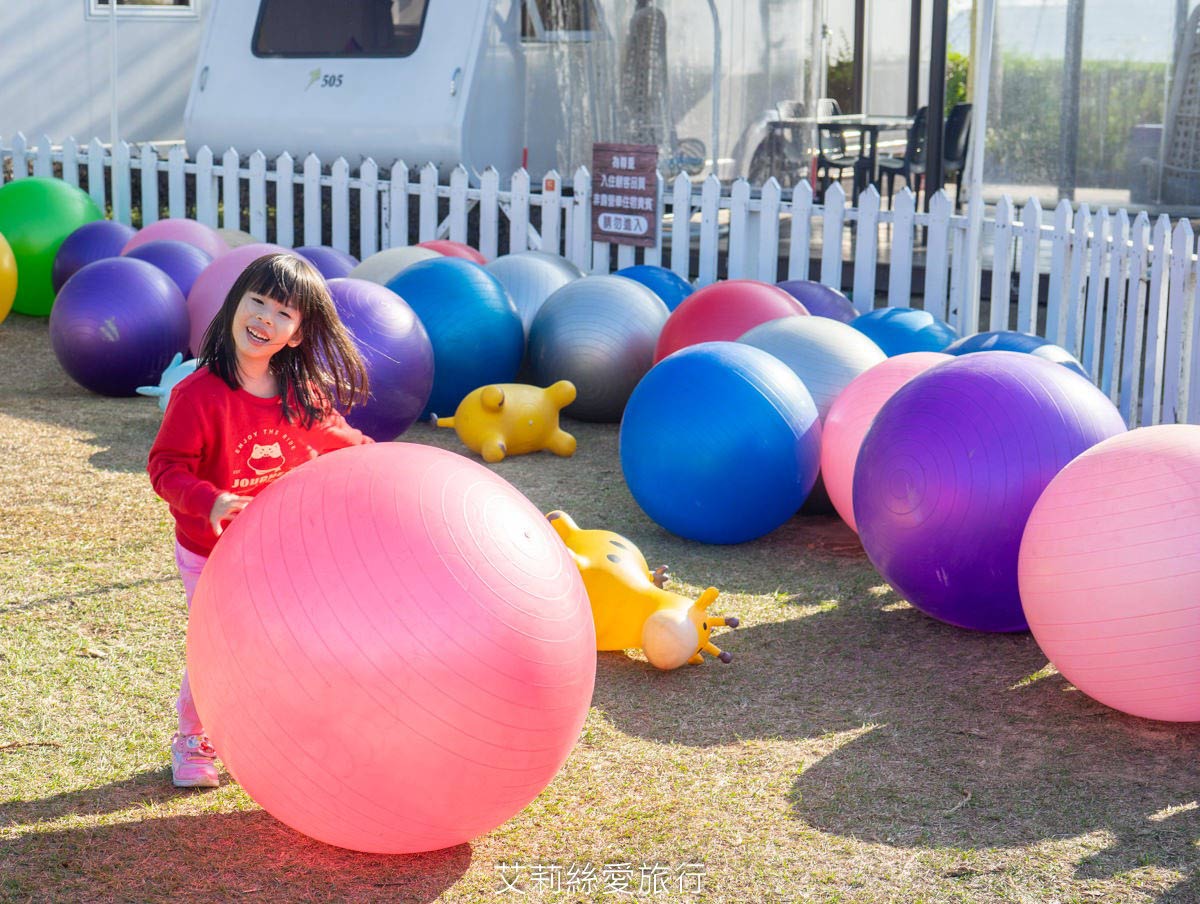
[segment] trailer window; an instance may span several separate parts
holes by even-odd
[[[115,13],[118,17],[127,18],[197,18],[196,0],[116,0]],[[110,9],[110,0],[88,0],[87,19],[106,18],[114,11]]]
[[[419,43],[428,0],[340,0],[334,4],[327,0],[262,0],[251,48],[256,56],[283,57],[401,57],[413,54]]]

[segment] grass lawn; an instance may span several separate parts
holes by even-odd
[[[712,583],[723,591],[713,611],[740,616],[743,626],[714,638],[735,660],[658,673],[637,654],[601,654],[592,709],[577,747],[552,785],[520,814],[472,844],[416,857],[367,856],[320,845],[275,822],[230,781],[208,793],[172,789],[167,754],[186,636],[184,599],[173,561],[170,517],[144,476],[144,460],[160,417],[150,399],[101,399],[72,384],[52,357],[45,321],[11,315],[0,330],[0,900],[147,901],[174,895],[202,900],[360,901],[631,900],[754,902],[1200,902],[1200,727],[1148,722],[1111,711],[1071,688],[1051,669],[1030,636],[972,634],[932,621],[897,599],[869,564],[852,532],[833,518],[798,518],[758,542],[734,547],[707,547],[670,536],[640,513],[621,479],[616,427],[567,423],[580,440],[577,457],[525,456],[494,466],[544,510],[565,508],[582,527],[604,527],[626,535],[691,594]],[[405,439],[459,449],[454,433],[417,425]]]

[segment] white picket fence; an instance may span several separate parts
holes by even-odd
[[[719,278],[810,278],[840,288],[847,256],[852,260],[851,296],[860,312],[884,305],[919,306],[952,323],[964,335],[984,327],[1038,333],[1072,351],[1132,425],[1200,421],[1200,317],[1196,317],[1198,260],[1193,229],[1187,220],[1150,219],[1059,203],[1049,224],[1035,198],[1019,210],[1005,197],[986,221],[981,240],[992,254],[988,324],[980,324],[980,294],[966,274],[967,217],[956,215],[945,191],[933,195],[928,213],[920,211],[907,188],[886,211],[874,187],[860,195],[858,207],[847,206],[844,190],[835,184],[818,205],[806,183],[787,193],[772,179],[758,189],[739,179],[728,191],[712,176],[697,187],[684,175],[658,185],[658,244],[643,250],[591,242],[591,176],[584,167],[573,173],[570,192],[553,171],[534,187],[524,169],[510,175],[505,186],[495,169],[485,171],[475,186],[460,166],[444,185],[432,163],[413,171],[402,161],[384,172],[369,158],[354,172],[343,157],[327,165],[311,154],[299,164],[287,153],[270,162],[257,150],[247,158],[230,148],[218,158],[206,147],[189,160],[183,146],[117,145],[113,151],[96,139],[82,148],[70,138],[59,146],[43,135],[34,147],[19,132],[7,148],[0,139],[0,180],[35,175],[86,185],[93,199],[121,222],[187,216],[288,247],[325,242],[363,258],[381,249],[439,238],[473,242],[490,261],[501,253],[540,249],[562,254],[588,272],[603,273],[636,263],[662,264],[698,286]],[[888,242],[887,286],[877,285],[881,232]],[[1048,279],[1044,317],[1039,316],[1039,280]],[[922,270],[925,282],[914,300],[913,275]],[[1014,270],[1017,275],[1017,305],[1008,304]],[[506,248],[500,249],[502,215],[508,222]],[[165,174],[166,200],[160,199],[160,174]],[[294,227],[299,202],[300,235]]]

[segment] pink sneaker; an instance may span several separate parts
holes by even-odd
[[[183,735],[175,734],[171,744],[173,785],[177,787],[219,787],[218,772],[214,761],[216,752],[205,735]]]

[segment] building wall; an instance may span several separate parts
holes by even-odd
[[[96,136],[107,142],[110,128],[111,64],[110,24],[105,14],[88,18],[88,0],[39,0],[35,2],[0,1],[0,35],[4,35],[4,51],[0,56],[0,138],[6,142],[19,130],[32,141],[44,133],[57,142],[70,135],[82,143]],[[197,0],[195,14],[188,17],[117,16],[119,137],[128,141],[182,138],[183,114],[209,1]]]

